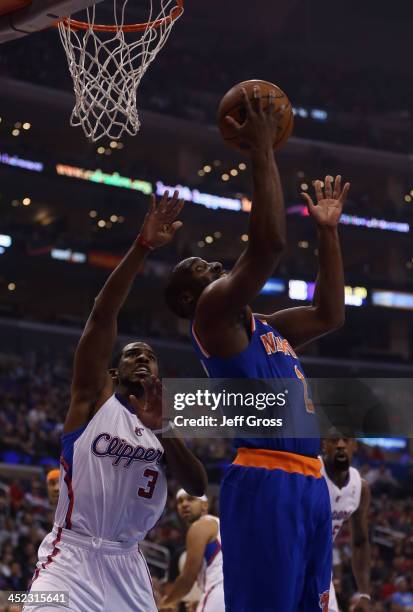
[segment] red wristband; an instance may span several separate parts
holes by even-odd
[[[144,248],[145,248],[152,251],[153,250],[156,248],[150,244],[140,233],[137,238],[137,244],[138,244]]]

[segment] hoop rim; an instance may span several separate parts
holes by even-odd
[[[82,30],[90,30],[98,32],[115,32],[119,31],[128,32],[138,32],[146,30],[148,28],[157,28],[164,24],[167,24],[181,16],[184,11],[184,0],[176,0],[176,6],[172,9],[171,14],[161,19],[158,19],[151,22],[147,22],[123,25],[121,26],[115,25],[93,24],[93,25],[83,21],[73,20],[68,16],[63,18],[56,22],[56,25],[63,24],[67,29],[71,29],[75,31]]]

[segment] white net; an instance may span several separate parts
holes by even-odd
[[[125,23],[125,10],[129,1],[118,2],[113,0],[115,31],[100,31],[95,23],[96,15],[96,7],[87,9],[87,29],[78,29],[77,22],[69,17],[59,23],[59,32],[68,60],[69,69],[73,80],[76,102],[70,120],[71,126],[82,126],[86,136],[94,142],[104,137],[116,140],[120,139],[124,133],[135,136],[141,127],[137,107],[137,89],[147,69],[166,42],[176,20],[182,13],[177,4],[177,0],[160,0],[155,7],[155,0],[150,0],[150,10],[146,26],[140,31],[127,31],[128,27]]]

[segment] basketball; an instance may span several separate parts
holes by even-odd
[[[261,80],[254,79],[239,83],[231,88],[224,96],[219,104],[218,113],[218,125],[222,136],[225,142],[231,146],[241,150],[245,150],[246,146],[240,139],[238,134],[232,126],[228,124],[225,118],[228,115],[235,119],[238,123],[244,123],[246,116],[242,94],[242,87],[246,89],[249,99],[253,101],[253,89],[256,84],[260,87],[262,106],[264,110],[268,107],[270,90],[275,90],[275,108],[286,107],[280,121],[277,135],[274,141],[274,149],[280,149],[286,142],[290,136],[293,128],[293,115],[291,103],[285,93],[276,84]]]
[[[340,3],[340,18],[333,20],[326,1],[276,2],[165,0],[0,0],[0,612],[50,612],[59,608],[79,612],[413,612],[413,521],[413,449],[413,318],[413,192],[413,81],[412,44],[413,2],[400,2],[391,15],[391,45],[387,2],[367,3],[354,20],[354,2]]]

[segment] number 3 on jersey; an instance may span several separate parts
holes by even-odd
[[[302,382],[304,391],[304,400],[306,408],[307,413],[315,414],[315,408],[313,402],[309,396],[308,390],[308,386],[304,375],[299,369],[297,366],[294,367],[296,375],[301,382]]]
[[[157,479],[159,474],[158,471],[148,468],[144,470],[143,476],[148,479],[147,483],[145,488],[140,487],[138,490],[138,496],[148,499],[151,499],[153,495]]]

